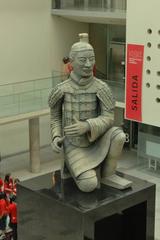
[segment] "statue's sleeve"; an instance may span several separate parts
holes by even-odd
[[[50,122],[51,140],[53,141],[55,137],[61,137],[62,135],[62,112],[63,96],[63,92],[61,88],[59,87],[55,87],[57,88],[52,89],[51,93],[50,93],[48,101],[50,109]]]
[[[95,118],[89,119],[86,121],[89,123],[90,127],[90,132],[88,132],[88,137],[90,142],[92,142],[102,135],[109,129],[113,126],[114,118],[114,113],[115,101],[114,101],[112,93],[109,87],[105,84],[104,85],[102,89],[98,90],[97,95],[100,111],[99,112],[99,116]]]

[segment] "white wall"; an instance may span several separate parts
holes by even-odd
[[[54,17],[50,14],[51,0],[0,0],[0,85],[2,84],[33,79],[50,76],[53,69],[57,70],[61,70],[62,64],[62,59],[64,55],[68,55],[69,49],[73,42],[77,41],[78,37],[77,36],[79,32],[88,32],[88,25],[84,23],[80,23],[67,20],[60,17]],[[27,150],[28,148],[28,122],[24,121],[19,123],[1,126],[0,127],[0,151],[3,156]],[[40,119],[41,127],[41,146],[50,143],[49,130],[49,115]]]

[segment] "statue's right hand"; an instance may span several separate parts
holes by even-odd
[[[63,147],[62,143],[63,143],[65,137],[55,137],[52,143],[51,144],[53,151],[58,152],[56,153],[60,153],[62,151]]]

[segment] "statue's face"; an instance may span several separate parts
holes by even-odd
[[[95,62],[95,58],[94,51],[92,50],[82,50],[84,51],[77,52],[73,60],[72,59],[72,64],[74,73],[81,77],[86,77],[86,78],[91,76],[93,71],[93,69]]]

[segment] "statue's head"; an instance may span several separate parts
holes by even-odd
[[[95,56],[93,47],[88,43],[86,42],[81,41],[72,45],[70,53],[70,61],[73,68],[74,73],[80,77],[85,78],[90,77],[93,73],[93,68],[95,64]]]

